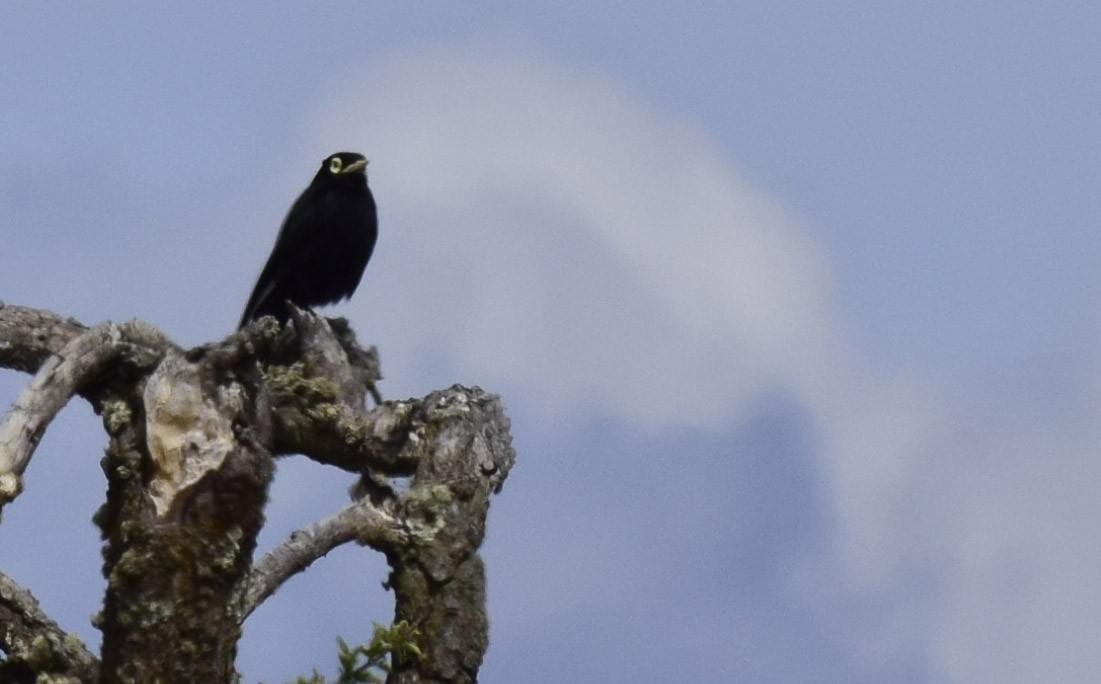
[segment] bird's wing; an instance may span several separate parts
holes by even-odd
[[[315,199],[313,188],[307,188],[295,201],[282,224],[271,253],[258,279],[242,316],[240,327],[255,319],[272,312],[281,311],[284,305],[283,297],[279,292],[281,283],[290,276],[293,265],[305,253],[310,252],[312,243],[310,232],[323,219],[322,214],[329,210],[329,203]]]

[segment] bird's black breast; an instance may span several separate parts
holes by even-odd
[[[369,189],[363,184],[360,188],[334,187],[310,188],[303,196],[299,215],[292,211],[287,220],[287,230],[302,234],[295,242],[300,250],[294,259],[297,263],[289,277],[293,301],[310,306],[329,304],[351,296],[357,287],[372,253],[377,237],[377,216],[375,204]]]

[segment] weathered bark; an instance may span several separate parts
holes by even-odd
[[[419,631],[417,650],[395,655],[389,682],[474,682],[487,642],[483,566],[476,552],[482,539],[490,494],[500,488],[515,458],[500,400],[476,388],[453,387],[419,400],[383,403],[368,412],[363,403],[380,376],[374,349],[362,350],[345,324],[296,311],[293,327],[282,329],[267,318],[216,343],[184,352],[145,323],[105,324],[92,329],[46,312],[0,304],[0,366],[38,374],[0,425],[0,478],[15,485],[0,493],[0,507],[14,500],[37,439],[67,397],[75,393],[91,401],[111,438],[102,464],[108,480],[108,498],[95,517],[104,537],[105,601],[96,625],[104,632],[99,663],[46,618],[31,611],[30,593],[5,595],[0,582],[0,666],[21,675],[64,675],[83,682],[234,682],[234,658],[243,620],[284,581],[339,544],[352,541],[384,551],[391,564],[397,616]],[[253,566],[252,559],[273,471],[273,454],[297,453],[362,475],[355,503],[294,535]],[[391,488],[389,476],[410,476],[407,488]]]
[[[108,502],[96,517],[105,538],[104,571],[109,583],[99,626],[103,632],[101,682],[222,682],[231,680],[240,626],[236,598],[249,569],[256,539],[263,522],[263,507],[274,468],[270,456],[253,440],[238,441],[234,432],[263,424],[232,379],[204,359],[193,363],[170,351],[146,384],[141,396],[132,396],[127,405],[130,418],[120,426],[118,420],[103,465],[109,481]]]
[[[423,637],[422,655],[396,654],[389,684],[412,684],[420,682],[474,682],[488,643],[488,619],[485,612],[485,580],[483,562],[476,552],[483,539],[490,495],[499,489],[515,458],[508,435],[508,423],[498,399],[479,390],[456,387],[426,396],[415,423],[415,449],[419,450],[418,468],[407,493],[400,500],[401,517],[412,531],[408,543],[385,548],[392,570],[390,581],[396,599],[395,622],[406,621],[418,629]]]
[[[37,674],[42,673],[59,677],[68,677],[80,682],[93,682],[97,680],[98,664],[95,657],[87,651],[80,639],[66,633],[43,613],[33,596],[9,577],[0,572],[0,649],[9,655],[8,662],[0,662],[0,682],[33,682]]]

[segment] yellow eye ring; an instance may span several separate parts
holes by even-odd
[[[329,169],[330,173],[335,174],[340,173],[343,167],[343,161],[338,157],[333,157],[329,163]]]

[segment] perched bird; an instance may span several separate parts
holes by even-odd
[[[284,323],[289,319],[288,300],[300,307],[311,307],[333,303],[350,297],[357,287],[374,248],[377,236],[377,212],[374,198],[368,186],[365,171],[368,161],[362,154],[339,152],[326,158],[313,180],[293,204],[282,225],[271,253],[260,275],[243,313],[239,328],[263,316],[272,315]]]

